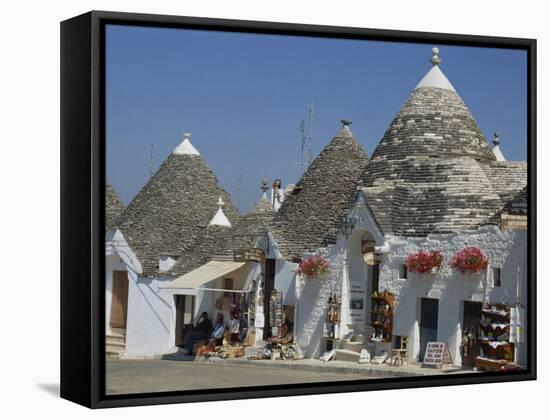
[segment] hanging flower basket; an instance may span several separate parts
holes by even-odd
[[[313,256],[304,260],[300,263],[296,273],[309,279],[326,277],[330,272],[331,267],[329,262],[321,256]]]
[[[467,247],[457,252],[453,256],[449,264],[454,269],[463,274],[472,273],[477,273],[485,269],[488,264],[488,260],[484,253],[478,247]]]
[[[443,265],[443,256],[442,252],[435,250],[431,251],[420,251],[416,253],[410,254],[407,257],[405,264],[408,272],[425,273],[433,273],[439,271]]]

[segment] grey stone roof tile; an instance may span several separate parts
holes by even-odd
[[[310,252],[335,242],[338,229],[344,217],[351,205],[356,195],[356,188],[357,182],[367,161],[367,155],[348,128],[344,127],[322,151],[311,164],[290,195],[286,197],[281,207],[276,214],[273,221],[271,230],[276,240],[283,257],[289,260],[299,260],[305,252]]]
[[[235,222],[240,216],[229,195],[219,184],[217,178],[200,155],[182,154],[183,155],[171,154],[123,212],[119,225],[126,239],[142,265],[144,275],[153,276],[157,274],[160,254],[167,250],[183,255],[192,251],[191,246],[198,238],[218,209],[217,202],[220,195],[225,203],[223,211],[231,223]]]
[[[415,90],[392,122],[379,144],[361,177],[361,186],[377,222],[385,233],[407,236],[425,236],[431,233],[444,233],[476,229],[482,225],[498,223],[498,216],[508,201],[527,184],[526,163],[497,162],[488,144],[470,113],[456,92],[432,87],[424,87]]]
[[[231,258],[236,250],[254,247],[257,237],[266,233],[275,213],[271,203],[266,199],[262,198],[249,213],[243,216],[230,227],[210,226],[203,230],[199,236],[191,245],[188,252],[182,255],[169,273],[174,276],[180,276],[189,272],[205,264],[215,258]]]
[[[113,228],[117,226],[119,219],[124,209],[124,205],[123,204],[110,184],[107,181],[105,192],[105,229],[106,231]]]

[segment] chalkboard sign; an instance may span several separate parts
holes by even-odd
[[[425,365],[440,367],[444,364],[451,364],[452,362],[451,354],[447,345],[445,342],[429,342],[426,347],[423,363]]]

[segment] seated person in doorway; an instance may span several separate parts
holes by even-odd
[[[212,329],[212,323],[208,317],[207,311],[202,313],[197,322],[185,340],[184,348],[188,354],[192,353],[193,349],[194,343],[198,341],[206,341],[208,338]]]
[[[231,316],[230,323],[231,342],[233,343],[237,343],[241,341],[240,338],[240,317],[238,312],[234,311],[232,311],[230,315]]]
[[[212,331],[210,338],[210,343],[212,347],[218,346],[223,344],[223,339],[225,330],[224,319],[224,315],[218,312],[216,320],[216,323]]]
[[[293,342],[293,324],[287,315],[285,314],[282,321],[281,327],[279,328],[279,332],[278,336],[271,338],[271,342],[275,344],[287,344]]]

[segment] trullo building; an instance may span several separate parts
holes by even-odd
[[[294,284],[296,306],[295,323],[297,343],[304,357],[317,357],[328,347],[338,348],[344,358],[352,356],[363,347],[375,354],[389,353],[406,338],[409,361],[422,361],[427,342],[445,342],[455,365],[473,366],[477,356],[489,358],[490,348],[504,349],[504,341],[512,341],[513,356],[520,364],[525,362],[524,326],[507,335],[500,330],[504,324],[494,321],[480,330],[484,310],[499,312],[502,307],[513,308],[512,314],[521,314],[526,304],[527,246],[525,225],[505,222],[511,217],[526,217],[527,162],[507,162],[500,149],[498,136],[493,151],[467,107],[441,69],[438,50],[434,48],[431,68],[414,89],[391,123],[369,160],[351,134],[350,121],[344,121],[344,128],[315,159],[275,217],[270,233],[272,252],[278,268],[275,282]],[[473,247],[481,250],[488,260],[487,267],[476,273],[462,273],[449,265],[455,254]],[[329,279],[307,279],[294,273],[300,262],[315,254],[323,256],[332,266]],[[405,265],[407,259],[420,251],[441,253],[443,260],[440,270],[428,273],[410,272]],[[330,322],[327,317],[332,296],[337,296],[339,316]],[[338,341],[353,330],[351,344]],[[474,341],[468,334],[475,330]]]
[[[173,151],[119,217],[115,227],[106,232],[106,325],[108,353],[120,353],[129,356],[151,355],[165,353],[175,345],[176,300],[173,295],[160,292],[159,286],[174,279],[170,273],[179,258],[189,252],[220,209],[216,204],[221,199],[224,204],[222,212],[227,223],[235,223],[240,216],[229,195],[219,184],[218,180],[198,151],[190,142],[190,135],[186,133],[183,140]]]

